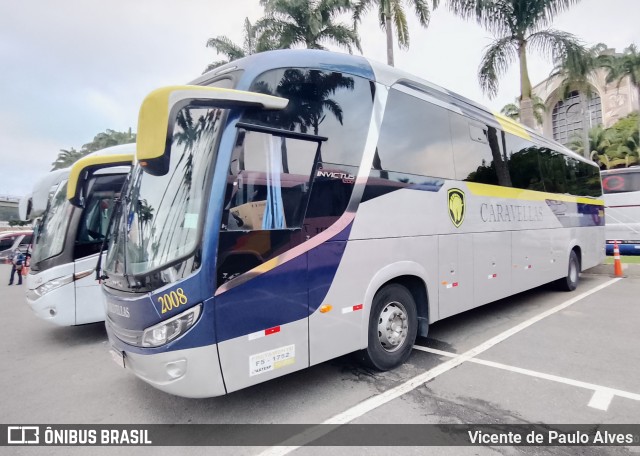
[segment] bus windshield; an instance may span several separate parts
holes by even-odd
[[[195,250],[203,217],[207,178],[214,163],[215,147],[225,110],[194,107],[186,107],[179,112],[173,130],[173,142],[171,147],[168,171],[164,175],[157,176],[144,172],[138,164],[125,191],[126,196],[115,217],[115,232],[109,243],[105,270],[118,274],[141,275],[186,258]]]
[[[605,194],[614,193],[622,193],[640,191],[640,170],[633,172],[624,172],[616,173],[608,172],[602,176],[602,180],[603,190]]]
[[[36,264],[42,261],[58,255],[62,253],[69,223],[71,218],[71,214],[73,207],[66,198],[66,194],[67,182],[66,181],[58,187],[50,201],[50,206],[43,216],[32,256],[32,263]]]

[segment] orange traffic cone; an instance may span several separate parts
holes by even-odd
[[[617,241],[615,241],[614,244],[613,256],[614,260],[614,276],[617,277],[623,277],[623,273],[622,268],[620,257],[620,253]]]

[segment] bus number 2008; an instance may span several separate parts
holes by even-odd
[[[179,288],[174,291],[158,297],[158,301],[161,305],[161,313],[163,314],[177,308],[181,305],[187,304],[188,300],[182,288]]]

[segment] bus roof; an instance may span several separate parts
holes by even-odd
[[[80,195],[82,188],[81,181],[86,171],[92,172],[106,168],[118,168],[124,165],[132,164],[135,156],[136,144],[132,143],[107,148],[85,156],[76,161],[70,169],[67,187],[67,199],[76,205],[80,204]]]
[[[595,166],[593,162],[572,151],[566,147],[507,117],[495,112],[463,96],[404,71],[364,57],[329,51],[305,49],[288,49],[258,53],[236,60],[207,72],[189,83],[196,85],[206,85],[236,70],[242,70],[241,80],[235,88],[241,90],[248,90],[251,82],[258,76],[266,71],[281,68],[313,68],[346,73],[363,77],[390,87],[400,85],[434,98],[449,109],[520,137],[531,140],[559,151],[576,159]]]

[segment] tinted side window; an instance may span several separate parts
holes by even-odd
[[[373,102],[373,86],[370,81],[357,76],[318,70],[293,68],[268,71],[257,78],[252,84],[250,90],[286,98],[290,101],[285,109],[280,111],[248,110],[243,117],[244,122],[304,133],[328,137],[327,141],[323,143],[321,161],[356,166],[360,165],[369,127]]]
[[[237,231],[301,228],[307,200],[311,174],[318,148],[315,142],[275,136],[255,131],[240,130],[229,169],[223,216],[223,230]]]
[[[581,195],[596,197],[602,195],[602,190],[599,169],[595,166],[590,165],[587,163],[579,161],[576,174],[578,187]]]
[[[436,177],[454,178],[454,170],[451,152],[451,137],[449,125],[449,111],[441,107],[402,92],[392,89],[390,93],[385,111],[378,144],[378,156],[374,168],[382,170]]]
[[[602,195],[602,189],[599,170],[597,167],[570,157],[566,157],[567,183],[568,193],[575,195],[593,196],[596,197]]]
[[[532,142],[510,134],[506,133],[506,144],[509,160],[509,170],[513,187],[517,188],[541,191],[545,190],[541,179],[539,164],[539,155],[541,148],[535,146]]]
[[[545,148],[541,148],[539,159],[542,177],[545,191],[556,193],[568,193],[568,185],[566,180],[565,157],[561,154],[550,149]]]
[[[511,181],[500,139],[503,133],[494,127],[481,124],[470,120],[456,113],[450,113],[451,123],[451,131],[455,163],[456,179],[495,185],[511,186]]]

